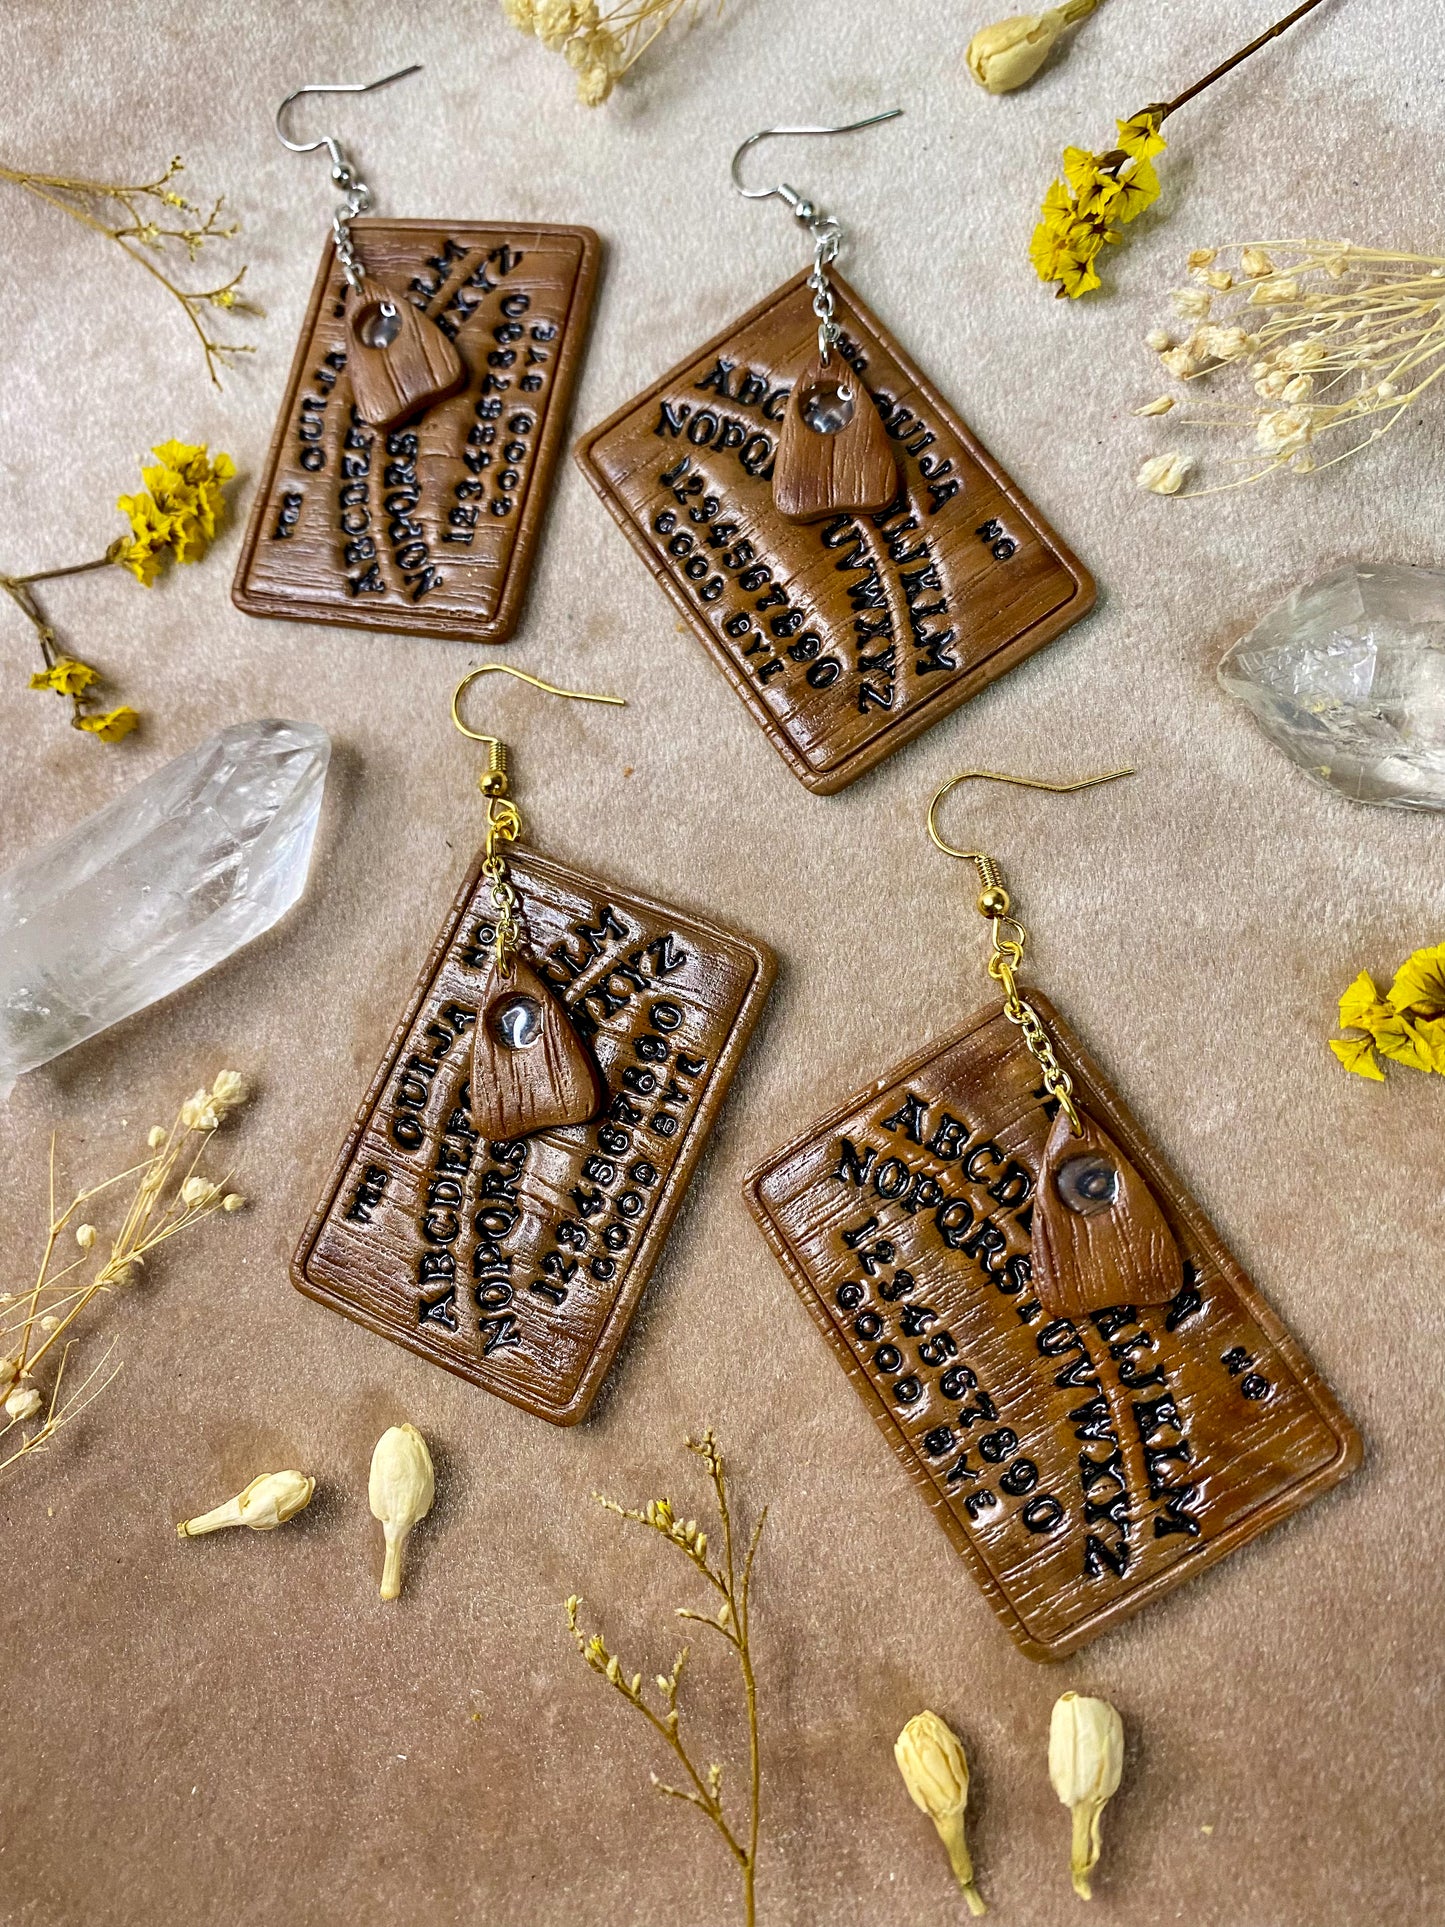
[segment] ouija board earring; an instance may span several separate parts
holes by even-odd
[[[999,995],[942,1043],[931,1042],[753,1171],[744,1193],[766,1237],[866,1404],[1017,1643],[1034,1659],[1059,1659],[1343,1479],[1362,1458],[1355,1428],[1062,1017],[1019,977],[1028,938],[994,858],[944,841],[937,812],[951,789],[978,777],[1054,792],[1079,791],[1133,772],[1122,770],[1068,784],[969,770],[941,787],[928,810],[927,829],[938,850],[976,866],[991,946],[987,972]]]
[[[469,671],[452,696],[452,722],[488,753],[477,780],[485,805],[484,843],[437,937],[291,1265],[298,1289],[451,1371],[557,1424],[583,1418],[621,1342],[772,982],[773,958],[746,938],[516,847],[522,827],[503,742],[464,721],[461,700],[478,677],[501,672],[557,698],[620,706],[623,699],[561,688],[497,661]]]
[[[843,788],[1079,619],[1094,603],[1093,579],[880,323],[837,275],[834,264],[846,237],[842,223],[786,181],[748,186],[743,165],[757,144],[781,136],[848,134],[896,118],[897,108],[842,127],[774,127],[749,136],[732,156],[732,185],[748,200],[780,199],[812,241],[813,263],[681,361],[577,444],[577,459],[621,527],[792,772],[814,792]]]
[[[249,613],[487,642],[505,641],[518,620],[591,306],[600,249],[595,234],[583,226],[375,219],[372,191],[333,135],[298,141],[288,131],[292,106],[307,95],[369,94],[422,69],[413,64],[370,84],[305,86],[288,95],[276,111],[276,133],[291,153],[325,151],[341,201],[335,211],[233,585],[233,600]]]

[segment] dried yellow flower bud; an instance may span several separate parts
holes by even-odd
[[[402,1549],[413,1526],[429,1512],[434,1498],[434,1472],[428,1448],[420,1433],[410,1423],[388,1429],[378,1442],[370,1464],[369,1501],[372,1514],[384,1527],[386,1550],[380,1595],[383,1600],[397,1599],[401,1589]]]
[[[246,1200],[241,1194],[229,1193],[221,1200],[221,1209],[227,1213],[235,1213],[244,1207]]]
[[[1148,459],[1141,466],[1136,476],[1136,486],[1154,493],[1169,495],[1178,494],[1192,471],[1192,462],[1186,457],[1172,451]]]
[[[1167,394],[1155,398],[1132,412],[1139,417],[1155,417],[1167,413],[1176,405],[1175,398]]]
[[[15,1359],[10,1356],[0,1357],[0,1393],[7,1392],[16,1379],[17,1373],[17,1364]]]
[[[966,52],[966,63],[974,79],[988,91],[997,95],[1016,89],[1031,80],[1046,61],[1067,21],[1062,7],[1044,12],[1014,16],[980,29],[971,39]]]
[[[76,1228],[75,1235],[76,1243],[81,1249],[88,1250],[94,1246],[98,1234],[95,1226],[88,1223],[83,1223]]]
[[[184,1181],[180,1193],[183,1204],[190,1209],[204,1208],[215,1202],[219,1195],[219,1186],[197,1175],[193,1175]]]
[[[1103,1808],[1119,1786],[1123,1760],[1123,1730],[1120,1715],[1109,1702],[1068,1692],[1056,1701],[1052,1712],[1049,1745],[1049,1771],[1054,1791],[1072,1813],[1071,1877],[1075,1892],[1086,1901],[1092,1897],[1089,1877],[1100,1856],[1100,1821]]]
[[[1266,251],[1257,247],[1245,247],[1241,255],[1241,266],[1246,276],[1256,279],[1274,274],[1274,263]]]
[[[1157,352],[1162,352],[1173,346],[1173,339],[1165,330],[1157,328],[1148,332],[1144,338],[1144,345]]]
[[[270,1530],[286,1522],[305,1508],[314,1492],[314,1480],[296,1471],[283,1471],[258,1476],[239,1494],[213,1510],[177,1525],[179,1538],[199,1536],[232,1526],[245,1526],[258,1531]]]
[[[1188,255],[1186,265],[1191,270],[1198,270],[1208,267],[1217,257],[1217,250],[1213,248],[1200,248],[1192,250]]]
[[[1160,357],[1163,366],[1178,379],[1187,379],[1198,373],[1200,364],[1187,346],[1183,345],[1164,351]]]
[[[897,1738],[894,1749],[896,1762],[913,1803],[930,1817],[945,1848],[971,1914],[981,1916],[987,1911],[974,1883],[974,1873],[966,1841],[965,1818],[969,1779],[965,1753],[955,1734],[937,1714],[927,1710],[911,1718]]]
[[[43,1402],[41,1394],[36,1387],[21,1384],[10,1392],[5,1401],[5,1411],[10,1420],[17,1422],[29,1421],[38,1414]]]
[[[157,1125],[152,1127],[148,1133],[147,1140],[148,1146],[153,1149],[158,1149],[166,1143],[169,1134],[164,1126]]]

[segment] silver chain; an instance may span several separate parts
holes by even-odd
[[[369,186],[359,178],[344,157],[340,157],[332,169],[332,180],[346,194],[346,201],[333,212],[332,223],[336,252],[346,279],[353,292],[360,295],[363,283],[363,268],[355,249],[350,230],[350,222],[370,210],[374,200]]]
[[[808,229],[814,240],[814,265],[807,284],[813,291],[813,310],[819,321],[818,344],[821,361],[826,366],[842,331],[835,318],[833,288],[826,271],[837,255],[843,238],[843,226],[833,217],[823,212],[807,199],[789,200],[795,219]]]

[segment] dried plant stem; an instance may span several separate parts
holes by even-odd
[[[145,250],[157,250],[168,242],[183,246],[193,261],[207,242],[235,237],[238,225],[220,226],[221,197],[205,213],[168,186],[184,165],[176,156],[160,176],[142,183],[109,183],[37,172],[0,163],[0,177],[115,243],[151,276],[180,304],[202,347],[210,380],[220,388],[218,368],[235,355],[254,352],[252,345],[220,341],[209,333],[202,319],[207,307],[260,313],[238,294],[247,268],[214,287],[192,291],[181,286]],[[165,224],[164,208],[192,218],[192,225]]]
[[[714,1614],[678,1607],[675,1616],[711,1629],[731,1647],[742,1680],[748,1734],[749,1788],[746,1827],[741,1829],[729,1819],[722,1802],[722,1767],[715,1762],[700,1771],[682,1735],[678,1692],[690,1648],[682,1647],[669,1675],[656,1675],[655,1684],[661,1694],[661,1711],[648,1702],[640,1672],[629,1679],[599,1632],[587,1637],[579,1626],[580,1597],[575,1595],[566,1602],[568,1623],[581,1656],[642,1716],[676,1756],[688,1785],[671,1785],[651,1776],[658,1792],[697,1807],[717,1829],[742,1874],[745,1927],[754,1927],[756,1916],[756,1867],[761,1825],[761,1759],[757,1685],[750,1640],[751,1583],[755,1559],[767,1515],[766,1507],[759,1516],[739,1567],[723,1457],[710,1429],[700,1441],[686,1441],[707,1466],[722,1532],[723,1558],[716,1566],[708,1562],[708,1535],[692,1520],[680,1521],[667,1499],[652,1500],[643,1510],[630,1510],[601,1495],[594,1495],[605,1509],[652,1530],[680,1549],[719,1598]]]
[[[1304,0],[1294,10],[1169,102],[1158,104],[1152,111],[1157,112],[1161,121],[1229,73],[1319,5],[1323,0]]]
[[[105,554],[89,562],[16,576],[0,573],[0,589],[9,595],[36,630],[45,667],[52,669],[59,658],[57,635],[32,592],[32,585],[100,570],[114,565],[127,545],[124,537],[112,544]]]

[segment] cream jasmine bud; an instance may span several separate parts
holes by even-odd
[[[1099,0],[1069,0],[1044,12],[1015,15],[985,27],[975,34],[967,47],[966,60],[970,73],[985,90],[998,95],[1016,89],[1031,80],[1047,60],[1063,31],[1093,11]]]
[[[1055,1791],[1061,1802],[1070,1808],[1072,1817],[1071,1873],[1074,1890],[1084,1900],[1092,1899],[1090,1875],[1101,1854],[1100,1823],[1103,1808],[1119,1786],[1123,1760],[1123,1726],[1118,1712],[1109,1702],[1068,1692],[1056,1701],[1052,1712],[1049,1745],[1049,1773]]]
[[[382,1524],[385,1536],[385,1560],[380,1595],[383,1600],[396,1599],[401,1591],[403,1547],[413,1526],[429,1512],[434,1498],[434,1474],[430,1453],[420,1433],[410,1423],[388,1429],[377,1443],[370,1466],[369,1501],[372,1514]]]
[[[944,1846],[971,1914],[980,1917],[987,1909],[974,1883],[974,1872],[966,1841],[965,1818],[969,1779],[965,1753],[955,1734],[937,1714],[926,1710],[910,1719],[894,1743],[895,1759],[913,1803],[932,1820]]]
[[[88,1223],[83,1223],[76,1227],[75,1234],[76,1243],[82,1250],[89,1250],[94,1246],[98,1234],[95,1226]]]
[[[314,1492],[314,1480],[298,1472],[289,1470],[257,1476],[237,1496],[208,1512],[177,1525],[178,1538],[190,1538],[233,1526],[245,1526],[258,1531],[270,1530],[286,1522],[305,1508]]]

